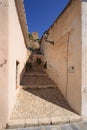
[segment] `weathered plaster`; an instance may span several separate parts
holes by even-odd
[[[82,101],[81,92],[81,1],[77,0],[71,0],[67,6],[61,14],[56,20],[52,26],[48,29],[49,35],[48,40],[54,41],[54,46],[50,45],[50,44],[45,42],[43,38],[42,41],[42,50],[44,54],[45,60],[46,62],[47,60],[47,71],[52,79],[55,81],[65,97],[71,106],[77,113],[81,114]]]
[[[22,13],[23,17],[24,15],[24,11],[23,6],[21,0],[19,0],[21,4],[18,4],[16,5],[14,0],[2,0],[4,1],[0,1],[0,37],[0,75],[0,85],[1,89],[0,94],[0,128],[6,125],[6,122],[10,117],[15,101],[16,95],[16,85],[19,86],[20,85],[20,81],[22,77],[23,74],[26,61],[27,51],[26,47],[27,45],[27,34],[28,34],[27,30],[25,17],[24,16],[21,23],[21,19],[20,21],[19,17],[17,8],[20,8],[20,17]],[[16,75],[16,65],[17,61],[19,63],[18,68],[18,72],[17,76]],[[16,84],[16,76],[18,81]],[[19,7],[17,6],[21,6]],[[22,6],[22,9],[21,7]]]
[[[86,0],[82,0],[82,114],[85,116],[87,116],[87,1]]]
[[[8,1],[6,0],[0,0],[0,26],[1,24],[0,29],[0,129],[4,126],[6,121],[8,117],[8,8],[7,4],[8,6]]]

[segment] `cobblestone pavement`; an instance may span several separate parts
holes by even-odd
[[[72,110],[69,106],[64,98],[58,88],[47,88],[33,89],[27,88],[26,90],[20,89],[18,93],[16,102],[13,112],[11,116],[11,120],[15,119],[19,119],[34,118],[40,118],[59,116],[64,117],[62,116],[67,116],[67,117],[71,115],[71,116],[75,116],[77,115],[70,110]]]
[[[30,126],[47,125],[53,125],[57,124],[68,123],[78,121],[82,120],[81,119],[81,117],[72,111],[72,110],[65,99],[61,92],[52,80],[45,74],[47,73],[40,73],[33,72],[35,73],[29,73],[31,74],[25,73],[24,77],[23,82],[22,82],[24,86],[19,88],[17,95],[16,103],[9,122],[9,126],[13,126],[13,125],[17,126],[17,125],[25,127]],[[37,86],[42,83],[42,81],[44,85],[39,87],[40,88],[36,87],[35,88],[35,84]],[[32,82],[31,83],[29,78],[31,78]],[[26,82],[27,87],[26,89],[25,84]],[[50,83],[52,86],[49,87]],[[47,84],[48,82],[48,86],[46,86]],[[24,81],[26,80],[27,82]],[[44,78],[45,76],[45,80]],[[34,85],[34,88],[33,86]]]
[[[49,125],[45,126],[33,127],[26,128],[12,129],[15,130],[87,130],[87,121],[81,121],[83,122],[74,123],[62,125]],[[10,129],[9,128],[9,130],[10,130]]]

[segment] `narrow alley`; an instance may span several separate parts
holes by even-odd
[[[87,28],[87,0],[74,0],[54,1],[50,1],[18,0],[0,0],[0,37],[0,85],[1,89],[0,94],[0,130],[57,130],[87,130]]]
[[[31,70],[26,71],[24,75],[21,83],[21,87],[19,89],[17,94],[16,103],[9,122],[8,123],[8,127],[11,128],[36,126],[47,125],[51,125],[67,123],[79,121],[81,120],[81,117],[75,113],[73,111],[70,107],[56,84],[50,79],[48,75],[42,68],[42,64],[39,64],[35,62],[31,64],[33,66]]]

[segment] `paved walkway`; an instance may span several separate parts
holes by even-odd
[[[25,73],[24,77],[21,84],[22,84],[22,88],[21,86],[17,94],[16,105],[15,103],[14,109],[9,122],[8,121],[8,125],[10,128],[25,127],[35,126],[46,125],[53,125],[67,123],[79,121],[81,120],[81,117],[75,113],[73,111],[70,107],[55,83],[51,80],[45,72],[41,72],[37,71],[39,72],[33,72]]]
[[[71,115],[71,119],[73,117],[78,117],[77,114],[75,114],[69,106],[68,104],[62,95],[58,88],[47,88],[33,89],[27,88],[26,90],[22,89],[20,89],[18,93],[16,102],[13,112],[11,116],[11,120],[21,119],[36,118],[48,118],[55,117],[70,118]]]

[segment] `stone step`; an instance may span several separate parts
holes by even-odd
[[[52,88],[57,86],[49,85],[22,85],[22,88],[25,89],[29,88],[32,89],[37,89],[38,88],[39,89],[44,88],[44,89],[48,88]]]
[[[44,126],[49,125],[60,125],[68,123],[74,123],[75,121],[75,123],[80,121],[83,119],[81,117],[76,115],[77,116],[73,116],[71,117],[70,115],[70,118],[66,118],[62,117],[64,118],[59,117],[55,117],[47,118],[48,117],[44,118],[41,118],[37,119],[39,118],[28,119],[24,119],[10,120],[7,124],[7,128],[5,129],[12,129],[10,130],[14,129],[23,128],[32,127],[36,127],[44,125]]]
[[[22,80],[21,85],[25,87],[34,88],[43,88],[52,87],[56,87],[57,86],[45,73],[44,75],[42,74],[38,75],[40,74],[35,74],[37,75],[33,74],[29,75],[25,74]]]
[[[43,65],[41,64],[42,65],[35,64],[33,66],[32,64],[32,69],[31,70],[36,71],[39,70],[37,71],[43,70]]]
[[[87,130],[87,121],[85,122],[81,121],[77,123],[72,123],[60,125],[50,125],[42,126],[34,127],[20,128],[17,130]]]
[[[24,76],[48,76],[48,74],[43,71],[29,71],[25,73]]]

